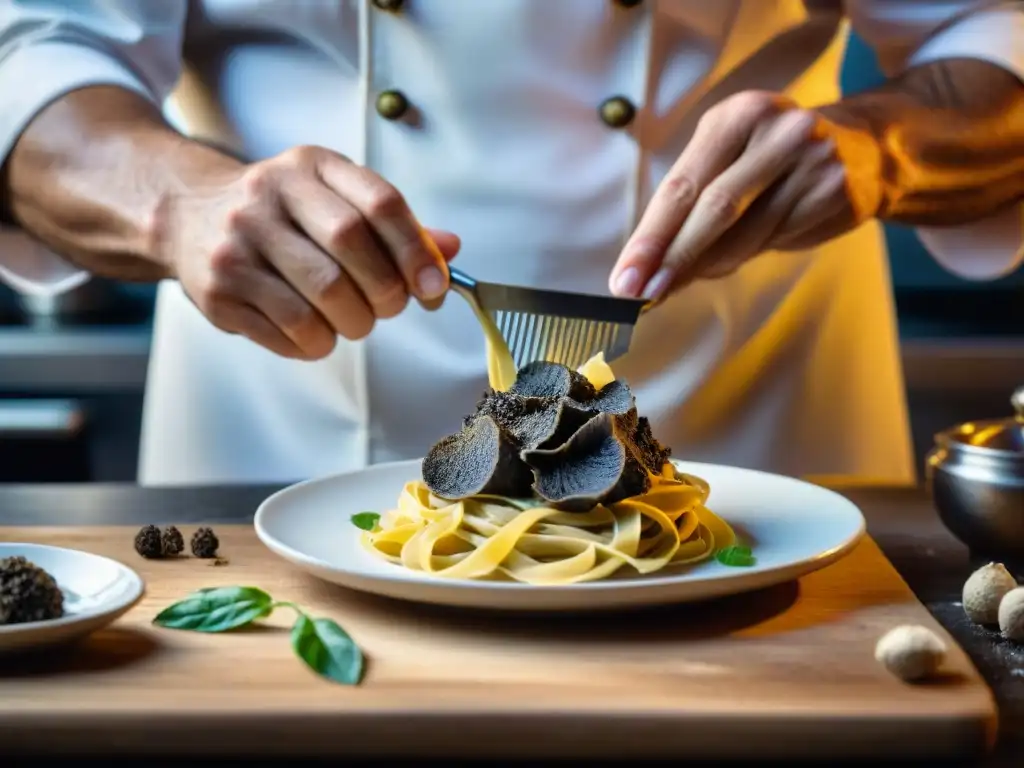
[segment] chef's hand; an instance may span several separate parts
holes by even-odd
[[[866,132],[838,125],[826,117],[827,112],[802,109],[784,96],[763,92],[740,92],[704,113],[687,147],[661,183],[610,276],[610,289],[617,295],[655,299],[696,279],[726,276],[763,251],[806,249],[838,236],[874,216],[881,203],[880,151],[875,140]]]
[[[338,335],[355,340],[368,335],[377,320],[395,316],[405,308],[411,295],[429,306],[445,293],[448,285],[447,261],[457,253],[460,241],[452,233],[422,230],[400,193],[376,174],[331,151],[317,147],[299,147],[263,162],[212,169],[170,202],[157,228],[160,238],[159,248],[189,297],[214,325],[225,331],[240,334],[285,358],[322,359],[334,349]]]

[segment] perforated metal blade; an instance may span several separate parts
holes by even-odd
[[[617,298],[479,282],[459,270],[451,269],[451,286],[478,310],[492,319],[505,340],[517,369],[538,360],[560,363],[575,369],[601,351],[608,363],[627,353],[636,322],[647,305],[645,300]]]

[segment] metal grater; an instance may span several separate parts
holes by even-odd
[[[625,299],[479,282],[457,269],[450,269],[451,287],[468,301],[478,314],[485,314],[491,318],[505,340],[517,369],[538,360],[560,363],[574,369],[578,368],[599,352],[603,352],[605,360],[610,362],[628,352],[634,326],[648,302],[640,299]]]

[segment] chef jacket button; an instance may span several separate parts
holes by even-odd
[[[599,112],[602,121],[609,127],[618,129],[626,127],[633,120],[636,110],[632,103],[624,97],[620,96],[616,96],[607,99],[600,105]]]
[[[403,0],[373,0],[373,4],[378,8],[382,10],[396,12],[400,10],[403,4]]]
[[[388,120],[398,120],[406,113],[409,107],[409,103],[405,96],[399,91],[395,90],[388,90],[380,93],[376,100],[376,108],[379,115]]]

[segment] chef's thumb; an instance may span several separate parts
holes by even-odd
[[[435,254],[440,256],[446,263],[452,260],[457,254],[461,246],[461,242],[458,236],[448,231],[428,228],[422,228],[428,242],[434,246]],[[428,301],[420,299],[420,304],[430,312],[440,308],[443,304],[446,294]]]
[[[453,233],[443,230],[426,228],[426,232],[437,247],[446,262],[452,260],[457,254],[461,247],[461,242],[458,236]]]

